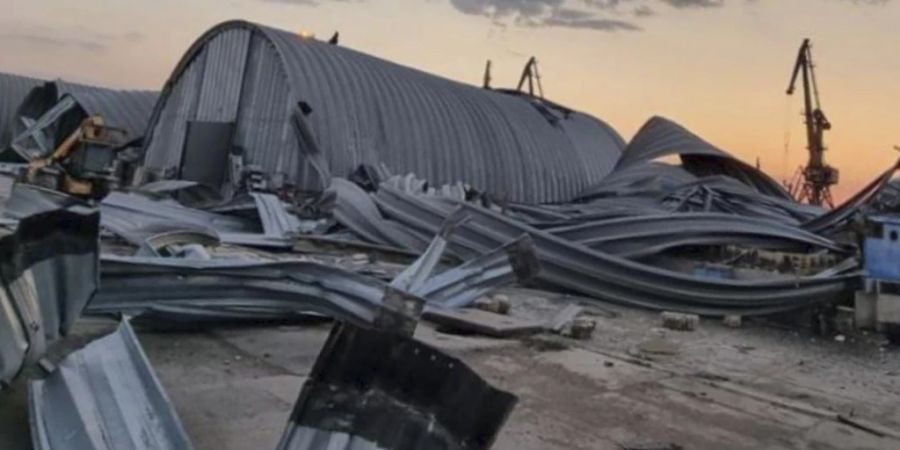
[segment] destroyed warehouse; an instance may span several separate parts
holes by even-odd
[[[440,342],[478,338],[422,338],[424,333],[522,337],[524,349],[596,345],[598,316],[618,317],[613,308],[663,314],[659,334],[725,318],[729,326],[760,317],[789,328],[817,327],[822,334],[851,333],[842,321],[849,314],[855,327],[895,335],[900,323],[894,255],[900,223],[893,166],[835,209],[803,203],[777,180],[667,118],[652,115],[628,143],[606,122],[523,90],[469,86],[312,38],[243,21],[217,24],[189,47],[159,92],[119,90],[0,74],[0,194],[3,206],[0,241],[3,290],[0,299],[0,380],[8,393],[27,392],[28,441],[37,449],[191,449],[196,416],[184,425],[180,417],[201,394],[184,388],[170,394],[152,367],[161,353],[179,358],[177,337],[145,352],[135,330],[174,327],[189,335],[214,335],[222,324],[253,324],[242,333],[280,332],[285,325],[312,330],[331,319],[330,331],[301,377],[291,371],[291,414],[280,416],[278,449],[487,449],[517,417],[517,400],[533,409],[535,389],[512,390],[513,381],[480,373],[506,363],[474,365]],[[900,442],[900,435],[871,420],[781,402],[784,409],[874,435],[885,449]],[[108,323],[111,316],[116,328],[64,354],[49,351],[82,323]],[[526,317],[533,299],[508,294],[523,291],[553,299],[550,314]],[[639,372],[659,362],[619,354],[614,362]],[[508,341],[500,339],[472,354],[499,352]],[[706,375],[705,382],[722,389],[730,377]]]

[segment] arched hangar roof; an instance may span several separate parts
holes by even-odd
[[[262,166],[265,172],[283,174],[289,183],[303,184],[302,157],[281,154],[301,150],[277,143],[289,140],[287,123],[272,126],[273,115],[261,111],[275,102],[287,118],[287,109],[302,102],[308,110],[304,120],[327,164],[330,176],[346,176],[362,164],[383,165],[396,174],[412,172],[434,184],[465,182],[481,190],[519,202],[541,203],[573,200],[581,190],[605,177],[614,167],[625,144],[618,133],[599,119],[537,99],[467,85],[314,39],[304,39],[296,34],[242,21],[230,21],[210,29],[188,50],[165,86],[152,118],[145,145],[145,166],[151,170],[179,172],[183,135],[167,139],[166,134],[185,133],[183,122],[217,111],[234,110],[238,137],[253,133],[253,137],[241,137],[246,163]],[[227,106],[229,95],[207,95],[210,89],[220,92],[240,91],[242,98]],[[258,67],[264,64],[275,65],[262,72]],[[268,92],[278,86],[286,87],[286,91]],[[166,141],[166,145],[153,145],[156,140]]]

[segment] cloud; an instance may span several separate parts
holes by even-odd
[[[146,35],[137,31],[133,31],[122,33],[111,33],[96,31],[82,26],[70,27],[49,27],[44,25],[30,24],[18,22],[0,23],[0,41],[16,42],[33,47],[40,47],[42,51],[57,49],[72,50],[78,50],[91,53],[103,53],[109,49],[110,44],[120,41],[134,43],[146,39]]]
[[[465,14],[490,18],[495,25],[502,26],[513,25],[535,28],[550,27],[576,29],[585,29],[610,32],[621,31],[637,31],[642,28],[634,24],[618,18],[612,18],[599,14],[600,11],[612,10],[622,1],[634,1],[632,0],[581,0],[577,1],[565,0],[450,0],[451,5],[460,12]]]
[[[20,42],[31,46],[49,48],[73,48],[82,50],[93,53],[99,53],[107,50],[107,45],[95,41],[79,39],[65,39],[49,36],[24,32],[10,32],[0,32],[0,40]]]
[[[315,0],[263,0],[264,2],[271,3],[280,3],[293,5],[314,6],[318,6],[320,3]]]
[[[633,15],[636,17],[648,17],[652,16],[656,14],[655,10],[650,7],[646,5],[638,5],[633,10]]]
[[[514,26],[533,28],[558,28],[581,29],[610,32],[625,31],[641,31],[640,21],[652,16],[663,14],[668,10],[698,10],[720,8],[726,4],[726,0],[445,0],[460,13],[487,18],[496,27],[503,28]],[[270,3],[277,3],[302,6],[319,6],[325,3],[362,3],[368,0],[255,0]],[[838,0],[864,5],[884,4],[892,0]],[[733,2],[750,2],[758,0],[729,0]],[[655,8],[662,5],[662,10]]]
[[[593,13],[587,11],[567,8],[558,8],[553,10],[550,16],[543,18],[538,21],[538,26],[553,27],[560,27],[578,29],[589,29],[601,31],[637,31],[641,28],[634,24],[620,20],[614,19],[596,17]]]
[[[684,8],[702,8],[719,7],[724,6],[725,0],[659,0],[675,8],[683,9]]]
[[[289,5],[302,6],[320,6],[323,2],[350,3],[354,2],[361,3],[365,0],[262,0],[263,2],[270,3],[277,3]]]
[[[463,13],[471,15],[481,15],[495,19],[504,18],[521,18],[528,19],[538,17],[548,12],[563,6],[564,0],[450,0],[450,3],[458,10]]]

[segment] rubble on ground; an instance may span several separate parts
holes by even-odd
[[[653,116],[628,143],[602,121],[526,93],[465,86],[346,49],[247,22],[229,22],[211,29],[187,52],[160,93],[117,91],[0,75],[0,153],[10,156],[3,165],[0,270],[4,287],[0,312],[0,382],[9,382],[34,363],[84,315],[123,318],[119,330],[70,354],[42,380],[31,381],[32,441],[37,449],[190,448],[189,438],[129,324],[185,325],[201,329],[216,323],[299,323],[312,318],[336,321],[289,418],[279,448],[489,449],[517,401],[515,395],[492,386],[462,361],[416,341],[413,333],[425,321],[443,331],[512,339],[546,332],[585,342],[605,331],[588,312],[610,305],[659,311],[664,329],[699,332],[700,316],[720,318],[726,327],[740,328],[753,318],[803,314],[824,321],[853,317],[868,327],[888,331],[900,325],[894,303],[884,303],[897,284],[872,278],[859,242],[869,237],[893,246],[897,191],[893,166],[832,211],[798,203],[772,178],[668,119]],[[495,291],[514,285],[579,299],[541,318],[516,318],[517,299]],[[656,335],[634,349],[642,363],[678,353],[678,344]],[[121,140],[102,139],[111,129],[123,132]]]

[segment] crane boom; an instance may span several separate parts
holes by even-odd
[[[826,149],[823,137],[824,131],[831,129],[831,125],[821,108],[817,83],[811,50],[812,46],[809,39],[805,39],[800,47],[788,87],[786,91],[787,95],[793,95],[798,78],[801,79],[804,96],[804,116],[807,138],[807,147],[809,154],[809,159],[806,166],[802,169],[803,179],[802,188],[799,192],[798,201],[806,201],[811,204],[833,206],[833,202],[830,191],[830,186],[837,184],[839,176],[838,170],[824,162],[824,153]]]

